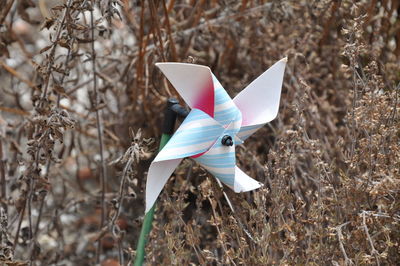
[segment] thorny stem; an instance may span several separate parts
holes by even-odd
[[[123,195],[123,191],[125,186],[127,173],[131,166],[134,160],[135,159],[131,157],[126,164],[126,165],[124,168],[122,175],[122,179],[119,190],[119,198],[118,207],[116,212],[111,221],[110,226],[113,227],[120,214],[123,201],[124,197]]]
[[[345,265],[353,265],[353,264],[352,260],[348,258],[347,254],[344,247],[343,240],[342,227],[343,227],[350,223],[351,222],[347,222],[345,223],[340,225],[335,228],[338,236],[339,246],[343,255],[345,259]]]
[[[143,48],[144,44],[143,42],[144,30],[144,19],[145,21],[144,14],[144,4],[145,6],[144,0],[142,0],[141,3],[142,9],[141,7],[140,18],[140,27],[138,41],[138,54],[137,56],[138,58],[136,67],[137,69],[136,88],[132,88],[132,96],[132,100],[136,102],[137,92],[137,88],[141,88],[143,86],[140,86],[143,71],[144,53],[145,52]]]
[[[156,34],[154,34],[155,37],[156,35],[159,42],[160,54],[163,61],[166,61],[163,45],[163,41],[162,39],[160,27],[156,14],[156,8],[154,2],[154,0],[150,0],[149,3],[149,4],[151,15],[153,18],[153,20],[152,20],[155,25],[154,27],[156,32]]]
[[[68,49],[67,56],[64,64],[67,70],[69,60],[70,58],[71,53],[71,49],[69,47]],[[61,95],[58,91],[57,98],[57,108],[61,107],[60,106]],[[63,84],[65,76],[66,76],[65,72],[64,72],[61,78],[60,83],[61,84]]]
[[[39,230],[39,226],[43,210],[45,200],[44,199],[46,198],[42,197],[44,198],[42,199],[40,205],[39,212],[36,224],[34,233],[33,234],[34,239],[36,239],[37,234]]]
[[[15,251],[16,246],[18,243],[19,234],[23,219],[25,212],[26,207],[26,203],[27,199],[25,194],[25,198],[24,203],[22,207],[22,210],[20,212],[20,216],[17,228],[16,235],[15,235],[13,248]]]
[[[351,131],[352,139],[350,155],[351,161],[353,160],[354,152],[356,144],[357,139],[355,135],[356,133],[355,126],[356,128],[355,113],[357,97],[357,88],[356,75],[357,71],[356,69],[355,62],[352,62],[353,72],[353,86],[354,86],[352,102],[352,112],[351,110],[352,126]]]
[[[172,35],[172,32],[169,20],[168,11],[166,5],[165,0],[162,0],[162,4],[164,12],[165,18],[165,24],[167,28],[168,37],[171,44],[170,43],[171,51],[171,56],[172,60],[176,61],[177,59],[177,54],[174,42]]]
[[[64,12],[61,23],[60,23],[56,33],[55,41],[50,51],[49,55],[50,61],[47,67],[45,81],[43,93],[41,99],[41,103],[46,97],[49,84],[50,76],[51,69],[53,65],[55,52],[56,51],[57,43],[58,40],[62,31],[68,12],[68,10],[72,0],[68,0],[68,2],[64,11]]]
[[[96,117],[96,123],[99,145],[100,153],[101,173],[100,177],[101,189],[101,216],[100,229],[104,227],[106,213],[105,196],[105,191],[106,187],[105,184],[107,177],[105,160],[104,159],[104,153],[103,130],[103,125],[101,115],[101,110],[97,109],[99,102],[99,96],[97,88],[96,60],[96,56],[94,42],[94,17],[93,12],[95,7],[94,0],[92,0],[92,5],[90,13],[91,15],[90,21],[91,25],[91,34],[92,40],[91,45],[91,49],[93,80],[94,102],[94,106]],[[99,263],[101,251],[101,239],[99,239],[97,248],[96,253],[96,259],[97,263]]]
[[[0,174],[1,198],[2,200],[1,205],[4,210],[6,215],[7,215],[8,211],[7,203],[5,202],[7,198],[6,182],[5,165],[5,160],[3,157],[3,143],[0,135]]]
[[[369,233],[369,232],[368,228],[366,224],[365,211],[362,212],[362,217],[363,227],[365,232],[367,236],[367,238],[371,247],[371,252],[373,256],[375,256],[376,261],[378,266],[380,266],[379,254],[377,250],[375,248],[373,242]]]
[[[40,205],[39,212],[36,224],[35,229],[33,236],[33,239],[36,240],[36,237],[39,229],[39,225],[41,220],[44,204],[46,195],[45,194],[42,198],[41,196],[41,201]],[[45,179],[47,180],[50,169],[51,162],[52,161],[48,160],[46,170],[46,174]]]
[[[32,202],[34,190],[34,180],[35,179],[31,178],[29,184],[28,204],[28,211],[29,229],[29,239],[32,239],[33,234],[32,233]]]
[[[131,156],[125,166],[122,174],[122,178],[119,190],[119,195],[118,206],[117,210],[112,218],[111,222],[109,227],[113,233],[115,232],[114,227],[117,220],[120,214],[124,198],[123,192],[125,186],[127,173],[131,166],[134,160],[135,159]],[[119,235],[116,235],[118,243],[118,253],[119,261],[120,265],[124,265],[123,253],[122,248],[122,241],[124,234],[125,233],[118,231]]]
[[[31,266],[35,258],[35,246],[37,234],[39,230],[39,226],[43,210],[44,204],[44,198],[41,200],[39,212],[34,232],[32,229],[31,212],[29,216],[30,218],[30,235],[31,243],[30,241],[31,249],[30,260],[30,264]],[[32,209],[29,209],[29,213],[31,210]]]
[[[122,232],[120,237],[118,239],[118,253],[119,261],[120,265],[125,265],[124,261],[123,252],[123,242],[124,232]]]
[[[398,100],[398,95],[400,88],[400,84],[399,82],[395,89],[395,95],[394,100],[393,109],[388,117],[388,118],[385,124],[387,125],[389,122],[389,120],[392,124],[394,120],[397,112]]]

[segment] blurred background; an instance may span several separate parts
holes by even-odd
[[[310,1],[152,0],[146,1],[110,0],[0,0],[0,263],[6,265],[129,265],[135,257],[136,244],[144,216],[144,191],[147,170],[157,151],[166,100],[178,94],[155,66],[156,62],[176,61],[208,65],[232,98],[276,61],[288,56],[279,114],[274,121],[261,129],[237,149],[237,163],[246,173],[264,184],[263,188],[253,192],[236,194],[226,187],[222,190],[211,175],[187,158],[179,167],[160,195],[152,231],[146,250],[147,265],[396,265],[400,259],[400,173],[399,83],[400,79],[400,0],[332,0]],[[235,209],[229,207],[224,191]]]

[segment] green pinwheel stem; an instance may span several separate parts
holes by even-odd
[[[145,247],[147,243],[148,236],[150,232],[152,227],[152,222],[154,217],[155,207],[155,203],[150,210],[146,213],[139,238],[137,247],[136,251],[136,255],[134,265],[136,266],[140,266],[143,264],[145,255]]]
[[[162,127],[162,134],[161,139],[159,147],[159,151],[161,151],[170,139],[173,133],[175,125],[176,119],[179,117],[187,117],[188,113],[185,108],[179,105],[178,100],[174,98],[170,98],[167,102],[164,119]],[[139,238],[136,251],[136,255],[134,263],[135,266],[139,266],[143,265],[145,254],[145,249],[148,239],[149,234],[152,228],[152,224],[154,216],[156,202],[147,213],[146,213]]]
[[[155,203],[151,208],[146,214],[143,223],[141,231],[139,238],[137,247],[136,251],[136,255],[134,264],[135,266],[139,266],[143,265],[145,254],[145,247],[147,243],[148,237],[152,227],[153,218],[154,218],[155,207]],[[171,138],[171,134],[162,134],[162,135],[159,147],[159,152],[165,146],[170,139]]]

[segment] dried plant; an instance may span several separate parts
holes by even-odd
[[[210,66],[232,97],[279,58],[288,57],[279,116],[275,121],[260,130],[238,149],[237,161],[248,174],[266,185],[252,193],[236,194],[222,187],[201,168],[187,159],[178,168],[161,195],[156,212],[154,225],[146,251],[148,265],[276,265],[397,265],[399,260],[400,218],[400,135],[399,112],[400,68],[398,62],[400,54],[399,1],[372,0],[308,1],[204,1],[182,0],[139,1],[51,0],[0,0],[0,265],[128,265],[132,263],[144,213],[144,189],[147,169],[156,152],[154,140],[159,137],[165,103],[175,92],[154,65],[158,61],[190,62]]]

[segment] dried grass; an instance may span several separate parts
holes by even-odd
[[[160,61],[193,62],[210,66],[232,97],[275,61],[284,56],[289,56],[278,119],[260,130],[238,149],[238,164],[251,176],[264,183],[264,188],[250,193],[236,194],[226,188],[222,190],[213,178],[189,159],[178,168],[160,197],[150,241],[147,247],[147,263],[151,265],[225,264],[264,265],[347,265],[354,264],[396,265],[399,260],[400,182],[399,81],[400,35],[398,13],[400,1],[367,1],[205,1],[181,0],[122,1],[112,0],[98,2],[71,0],[65,1],[0,0],[0,84],[0,180],[1,186],[0,241],[0,262],[7,265],[91,265],[97,262],[103,265],[129,264],[133,259],[144,210],[143,194],[146,172],[157,147],[148,138],[158,139],[163,109],[167,98],[177,94],[153,64]]]

